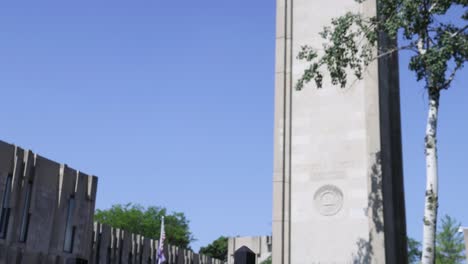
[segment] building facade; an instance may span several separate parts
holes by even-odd
[[[97,178],[71,168],[66,165],[54,162],[25,149],[0,141],[0,197],[1,201],[0,232],[0,263],[34,263],[38,259],[47,259],[48,263],[67,263],[75,261],[87,260],[91,252],[90,242],[92,237],[93,223],[97,185]]]
[[[228,240],[228,264],[234,264],[234,253],[241,247],[245,246],[251,250],[255,253],[257,258],[256,263],[259,264],[266,260],[271,256],[272,248],[272,236],[256,236],[254,237],[230,237]]]
[[[25,149],[0,141],[0,264],[153,264],[157,263],[157,257],[158,241],[109,226],[93,222],[97,189],[97,177],[73,169],[66,165],[54,162]],[[164,249],[167,264],[223,264],[220,260],[197,254],[189,250],[165,244]]]

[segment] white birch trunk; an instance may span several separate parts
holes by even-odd
[[[434,92],[429,91],[429,103],[428,118],[427,122],[425,143],[426,161],[426,188],[425,201],[424,222],[422,251],[422,264],[435,264],[435,240],[437,220],[438,198],[438,177],[437,142],[436,140],[437,136],[437,127],[439,103],[439,99],[440,95],[438,91]]]

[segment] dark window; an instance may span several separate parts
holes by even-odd
[[[84,259],[78,258],[74,259],[68,259],[66,263],[69,264],[88,264],[88,261]],[[58,260],[57,261],[58,263]]]
[[[96,258],[95,263],[99,263],[100,259],[100,250],[102,235],[100,232],[97,237],[96,250]]]
[[[112,252],[111,247],[108,247],[107,250],[106,260],[106,264],[111,264],[111,254]]]
[[[143,264],[143,245],[140,245],[140,250],[139,263],[142,264]]]
[[[12,175],[8,175],[6,182],[3,196],[1,212],[0,219],[0,238],[6,238],[10,213],[9,203],[10,204],[11,191]]]
[[[123,239],[120,240],[119,249],[118,264],[121,264],[122,262],[123,245]]]
[[[31,201],[32,188],[33,184],[31,181],[29,181],[26,188],[25,199],[25,204],[23,208],[21,226],[19,242],[26,242],[30,219],[31,215],[29,212]]]
[[[64,249],[65,252],[72,253],[75,233],[75,226],[73,226],[73,215],[75,208],[75,200],[74,196],[69,197],[68,205],[67,218],[65,234]]]

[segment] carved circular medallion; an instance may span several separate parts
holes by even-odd
[[[317,190],[314,196],[315,205],[318,210],[322,215],[327,216],[332,216],[337,214],[341,210],[343,203],[343,194],[341,190],[337,187],[333,185],[325,185]]]

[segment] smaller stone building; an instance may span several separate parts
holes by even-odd
[[[465,242],[466,249],[465,253],[466,251],[467,263],[468,261],[468,228],[464,228],[463,230]]]
[[[228,260],[227,264],[234,264],[234,252],[243,246],[247,247],[255,253],[257,257],[256,263],[259,264],[271,256],[272,248],[272,236],[257,236],[255,237],[233,237],[229,238],[228,243]]]

